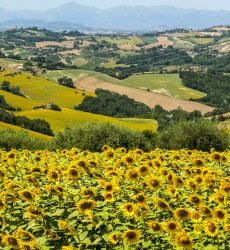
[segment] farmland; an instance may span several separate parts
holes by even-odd
[[[22,247],[27,248],[33,246],[34,249],[100,249],[149,249],[154,245],[155,249],[159,250],[163,247],[167,249],[228,249],[230,239],[229,232],[230,228],[229,219],[229,191],[230,185],[228,173],[229,152],[222,153],[216,152],[208,153],[184,150],[178,151],[169,151],[157,150],[147,153],[137,149],[127,152],[125,148],[112,149],[105,145],[102,153],[92,153],[75,149],[55,152],[43,151],[19,151],[1,152],[1,175],[4,182],[1,201],[1,217],[4,222],[0,230],[2,236],[1,247],[6,249]]]
[[[72,127],[76,125],[83,125],[89,122],[110,122],[116,125],[118,125],[132,129],[141,131],[142,130],[151,130],[156,131],[157,126],[155,121],[150,119],[125,119],[115,118],[99,115],[88,113],[70,109],[64,108],[59,112],[48,110],[33,110],[18,112],[18,115],[27,117],[33,119],[39,118],[44,119],[50,123],[52,129],[56,132],[63,131],[65,127]]]

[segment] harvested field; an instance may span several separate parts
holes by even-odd
[[[135,46],[137,45],[125,44],[120,44],[122,45],[117,45],[118,48],[122,50],[131,51],[140,51],[141,49],[142,48]]]
[[[148,49],[156,47],[162,45],[163,47],[167,47],[174,44],[174,42],[169,40],[167,36],[161,36],[157,37],[158,42],[154,43],[144,46],[143,47],[143,48]]]
[[[36,42],[35,44],[36,48],[44,48],[49,46],[60,47],[71,49],[75,48],[74,47],[74,41],[65,41],[61,42],[51,41],[46,41],[42,42]]]
[[[59,52],[60,55],[80,55],[81,51],[76,49],[75,50],[71,50],[63,51]]]
[[[152,92],[149,92],[145,90],[137,89],[129,87],[116,85],[111,83],[99,80],[94,77],[87,76],[77,80],[77,86],[79,89],[83,89],[87,91],[94,92],[98,88],[100,88],[116,92],[120,94],[124,94],[131,98],[135,99],[137,101],[144,103],[153,109],[157,104],[161,105],[164,109],[168,110],[172,110],[180,107],[184,110],[191,112],[191,111],[198,110],[203,113],[209,112],[213,110],[213,108],[196,102],[181,100],[161,94]]]

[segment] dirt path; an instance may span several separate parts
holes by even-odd
[[[98,88],[100,88],[111,91],[126,95],[131,98],[139,102],[145,103],[147,105],[151,108],[154,108],[157,104],[161,105],[164,109],[168,110],[172,110],[180,107],[184,110],[190,112],[197,110],[201,111],[203,114],[209,112],[213,110],[213,108],[199,103],[184,100],[180,100],[175,98],[166,96],[158,93],[153,92],[149,92],[145,90],[138,89],[114,84],[96,79],[96,78],[87,76],[77,80],[76,85],[78,89],[85,90],[90,92],[94,92]]]

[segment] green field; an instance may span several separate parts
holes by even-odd
[[[188,37],[183,37],[185,38],[181,38],[181,40],[187,41],[197,45],[203,45],[208,44],[214,41],[214,39],[212,38],[204,38]]]
[[[117,64],[115,60],[114,59],[110,59],[109,61],[105,63],[103,63],[99,64],[103,67],[108,68],[122,67],[126,68],[124,67],[129,67],[129,65],[123,64]]]
[[[26,109],[26,103],[30,104],[27,109],[31,109],[32,101],[31,103],[29,99],[43,104],[54,103],[58,105],[63,107],[72,108],[76,105],[80,104],[84,98],[84,95],[93,95],[93,94],[85,92],[80,91],[76,91],[76,89],[72,89],[67,87],[62,86],[54,82],[47,80],[42,77],[33,76],[32,74],[28,73],[23,73],[22,75],[18,74],[14,76],[8,76],[6,75],[13,72],[8,71],[0,72],[0,82],[5,81],[9,81],[12,85],[19,86],[24,95],[28,96],[28,101],[24,98],[19,101],[17,105],[12,106],[19,107],[23,105],[22,109]],[[17,96],[12,99],[16,100]],[[12,104],[12,100],[8,102]],[[59,75],[62,76],[64,75]]]
[[[99,72],[88,71],[82,70],[64,70],[62,71],[47,71],[46,77],[54,81],[55,81],[63,74],[68,76],[72,78],[76,81],[81,78],[87,76],[92,76],[102,81],[110,82],[110,83],[127,86],[136,88],[147,89],[153,90],[160,91],[174,97],[187,100],[191,98],[202,98],[206,94],[183,86],[178,74],[144,74],[134,75],[128,78],[123,80],[119,80],[106,75]]]
[[[38,110],[32,110],[15,113],[21,116],[25,116],[31,119],[39,118],[44,119],[50,123],[51,127],[55,132],[59,131],[63,131],[67,127],[71,127],[77,125],[82,125],[88,122],[110,122],[116,125],[120,125],[131,129],[138,130],[154,130],[155,132],[157,126],[155,121],[149,119],[117,118],[94,114],[71,109],[63,108],[61,112],[40,109]]]

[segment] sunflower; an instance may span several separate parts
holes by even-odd
[[[106,151],[107,150],[111,148],[107,145],[105,145],[102,147],[102,151]]]
[[[195,221],[200,221],[202,217],[201,218],[201,214],[197,211],[193,211],[195,212],[192,212],[192,219]]]
[[[55,169],[50,169],[48,172],[48,179],[52,181],[58,181],[58,180],[60,177],[59,171],[58,170],[54,168]]]
[[[85,212],[89,210],[93,210],[95,206],[95,201],[93,200],[82,200],[77,203],[77,207],[80,212],[84,214]]]
[[[125,161],[126,165],[131,165],[135,163],[135,159],[131,156],[129,155],[124,158],[124,163]]]
[[[211,237],[215,237],[217,235],[218,231],[218,227],[216,223],[212,220],[205,220],[203,224],[203,228],[206,234],[210,236]]]
[[[131,217],[135,215],[136,210],[134,205],[131,203],[127,203],[123,205],[122,209],[124,213],[127,217]]]
[[[226,202],[226,198],[224,194],[223,193],[219,191],[220,192],[216,192],[213,196],[214,201],[219,204],[224,204]]]
[[[14,249],[19,249],[19,243],[16,237],[9,235],[4,235],[2,238],[2,243],[5,245],[10,247]]]
[[[169,233],[174,234],[180,230],[180,228],[177,222],[173,221],[169,221],[165,223],[164,222],[164,227],[165,231]]]
[[[212,210],[207,206],[203,205],[199,207],[199,208],[201,212],[204,216],[209,217],[212,215]]]
[[[63,220],[58,220],[58,225],[59,229],[63,230],[68,232],[71,231],[70,227],[67,221]]]
[[[138,179],[139,175],[138,176],[138,171],[134,169],[130,169],[127,173],[128,174],[126,174],[128,179],[134,181]]]
[[[72,167],[70,167],[67,171],[67,176],[68,180],[74,180],[75,181],[79,179],[79,176],[80,174],[78,170]]]
[[[225,224],[224,226],[224,230],[229,234],[230,234],[230,224]]]
[[[155,221],[149,221],[148,224],[148,226],[152,229],[154,233],[158,233],[162,231],[162,227],[160,223]]]
[[[77,249],[71,246],[62,246],[62,250],[74,250]]]
[[[182,248],[185,249],[192,249],[193,247],[193,243],[191,238],[184,232],[181,232],[177,233],[175,238],[176,244],[177,246]]]
[[[217,152],[213,152],[211,155],[211,159],[214,161],[219,162],[223,159],[222,158],[221,154]]]
[[[193,180],[188,180],[187,183],[188,187],[189,187],[194,190],[197,188],[197,185],[195,181]]]
[[[106,202],[113,202],[114,200],[114,198],[113,193],[104,193],[104,198]]]
[[[6,176],[4,171],[0,170],[0,178],[2,181],[5,177]]]
[[[227,218],[227,212],[225,210],[218,208],[213,211],[213,216],[219,221],[225,221]]]
[[[184,184],[183,180],[179,177],[175,177],[173,180],[174,185],[177,187],[184,185]]]
[[[229,195],[230,193],[230,182],[223,182],[221,185],[221,190],[225,193]]]
[[[22,200],[24,200],[28,202],[33,202],[34,200],[34,194],[31,192],[27,190],[23,190],[19,191],[19,196],[20,196]]]
[[[81,195],[86,198],[89,198],[90,199],[95,197],[95,193],[94,190],[93,190],[89,188],[86,188],[81,191]]]
[[[5,207],[5,201],[4,203],[3,199],[0,198],[0,210],[3,210]]]
[[[190,211],[185,208],[179,208],[174,211],[174,215],[176,219],[185,221],[190,219],[191,215]]]
[[[34,240],[34,236],[29,232],[20,228],[18,230],[17,228],[16,237],[17,238],[25,242],[28,242]]]
[[[109,235],[108,240],[111,244],[115,245],[118,244],[118,243],[120,239],[120,234],[116,232],[115,232],[113,233],[112,233]]]
[[[161,199],[158,198],[154,200],[155,202],[155,206],[156,204],[157,208],[161,209],[163,211],[168,211],[169,207],[169,206],[166,202]]]
[[[113,158],[114,156],[114,151],[110,149],[111,150],[106,150],[105,152],[105,156],[108,158]]]
[[[141,235],[139,231],[135,230],[129,230],[123,233],[123,237],[125,242],[130,245],[138,243],[141,237]]]
[[[139,168],[139,172],[141,176],[144,176],[149,175],[147,174],[151,171],[150,170],[148,166],[142,166]]]
[[[137,194],[135,197],[134,195],[134,199],[138,202],[136,203],[142,204],[146,202],[146,198],[147,199],[145,194],[144,193],[141,193]]]
[[[107,193],[113,193],[115,191],[115,187],[114,183],[110,182],[106,182],[102,185],[104,186],[104,191]]]
[[[152,177],[147,179],[147,183],[151,189],[156,190],[160,188],[161,186],[160,180],[159,179],[155,177]]]
[[[190,195],[188,199],[188,200],[192,205],[199,206],[202,202],[202,198],[200,196],[193,194],[194,195]]]

